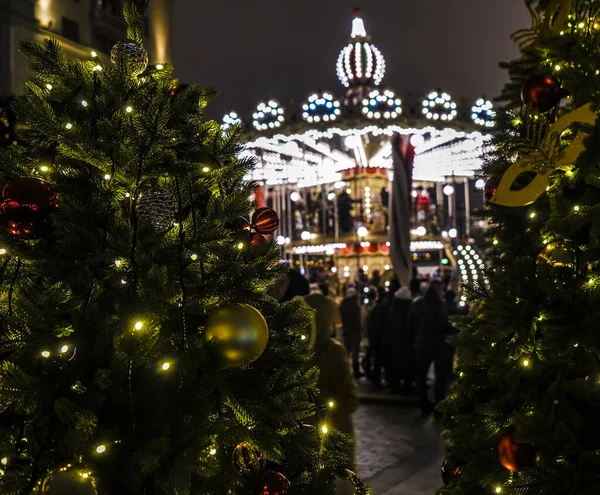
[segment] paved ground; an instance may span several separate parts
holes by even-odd
[[[432,418],[421,419],[419,409],[403,406],[362,404],[358,411],[356,417],[358,444],[358,474],[370,484],[374,495],[435,495],[435,490],[441,486],[440,468],[443,456],[443,442],[440,437],[441,427]]]

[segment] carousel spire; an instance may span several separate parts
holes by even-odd
[[[352,23],[351,39],[362,38],[367,38],[367,33],[365,28],[364,23],[361,17],[361,13],[360,8],[357,7],[353,9],[354,19]]]
[[[367,34],[361,15],[360,9],[356,8],[353,11],[354,16],[350,41],[342,50],[337,61],[337,75],[342,84],[347,87],[367,87],[378,86],[383,78],[385,71],[385,60],[382,54],[378,48],[370,42],[370,38]]]

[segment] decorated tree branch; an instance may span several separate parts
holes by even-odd
[[[254,162],[240,158],[240,129],[234,126],[226,131],[202,115],[214,91],[177,82],[168,63],[150,63],[142,42],[145,0],[130,0],[124,5],[129,39],[116,43],[107,61],[92,54],[88,60],[68,60],[56,40],[47,40],[43,46],[22,45],[33,69],[24,94],[13,107],[23,125],[17,144],[0,150],[2,193],[0,212],[0,495],[61,494],[134,495],[193,494],[334,494],[336,478],[347,477],[361,494],[369,491],[351,471],[353,461],[344,454],[348,438],[327,426],[326,398],[320,397],[306,330],[312,316],[298,300],[281,305],[268,294],[273,282],[285,272],[270,237],[279,226],[276,211],[256,209],[250,199],[254,184],[242,181]]]
[[[600,128],[596,119],[599,107],[598,76],[600,72],[600,3],[596,0],[527,0],[534,26],[514,35],[522,50],[520,59],[504,65],[511,77],[500,98],[505,102],[483,172],[489,179],[485,189],[490,226],[488,238],[489,282],[471,288],[472,314],[458,322],[461,331],[453,340],[459,354],[459,379],[442,407],[445,417],[445,437],[450,445],[442,470],[444,485],[438,494],[592,494],[600,491],[600,430],[597,419],[600,409],[600,339],[598,331],[600,304]]]

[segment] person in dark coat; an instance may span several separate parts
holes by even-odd
[[[276,281],[270,292],[273,297],[277,299],[280,303],[287,302],[295,297],[308,295],[310,291],[310,285],[308,281],[301,273],[294,269],[290,269],[285,275]]]
[[[346,292],[346,296],[342,301],[340,305],[340,312],[344,345],[352,360],[352,364],[355,378],[359,378],[363,376],[360,370],[359,357],[360,345],[362,337],[362,317],[361,308],[359,303],[357,290],[353,287],[349,287]]]
[[[353,200],[350,196],[348,192],[345,190],[338,195],[337,200],[337,206],[339,222],[340,229],[342,233],[347,233],[352,232],[354,225],[354,220],[351,213],[353,208],[353,204],[360,201],[358,200]]]
[[[392,393],[398,393],[407,396],[412,396],[414,392],[415,368],[415,337],[409,326],[409,315],[412,302],[412,297],[410,289],[406,287],[401,287],[395,292],[391,302],[389,317],[391,340],[391,356],[389,370],[389,384]]]
[[[416,380],[417,390],[423,415],[427,415],[434,411],[436,405],[445,398],[448,375],[448,354],[446,344],[446,336],[448,329],[448,316],[445,302],[442,298],[443,288],[441,281],[433,280],[426,291],[424,296],[414,300],[411,306],[409,314],[409,330],[415,334],[416,368]],[[428,396],[427,377],[429,369],[433,362],[435,372],[434,403],[431,403]]]
[[[375,304],[368,313],[367,320],[367,332],[369,345],[367,351],[367,357],[365,361],[367,362],[368,377],[372,382],[373,389],[378,390],[384,389],[381,381],[382,371],[385,361],[385,349],[383,345],[383,337],[386,332],[386,327],[388,323],[387,304],[387,293],[384,288],[379,288],[377,292],[377,298]],[[388,373],[386,369],[386,378]]]

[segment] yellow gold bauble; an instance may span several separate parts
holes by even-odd
[[[571,267],[573,264],[573,254],[567,249],[565,245],[560,242],[552,242],[547,244],[538,256],[537,261],[538,266],[543,265],[547,265],[555,267]]]
[[[209,317],[205,326],[205,340],[213,353],[217,358],[222,366],[226,368],[245,366],[251,364],[261,356],[267,345],[269,334],[267,323],[261,313],[252,306],[245,304],[232,304],[221,308],[214,314]]]
[[[40,491],[35,493],[40,493],[43,495],[97,495],[96,485],[96,481],[90,470],[80,465],[74,464],[69,464],[52,472],[47,476],[41,484]]]

